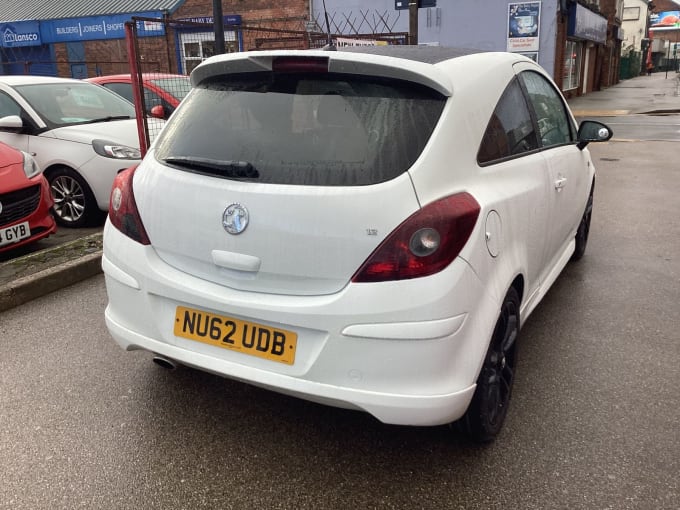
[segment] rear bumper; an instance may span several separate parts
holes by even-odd
[[[323,296],[287,296],[258,294],[226,288],[177,271],[158,258],[152,248],[138,245],[106,223],[102,261],[109,300],[105,315],[107,327],[118,344],[126,350],[141,349],[159,354],[186,365],[282,393],[333,406],[363,410],[385,423],[422,426],[448,423],[464,415],[474,392],[475,383],[497,315],[498,305],[483,289],[478,278],[463,260],[456,261],[434,280],[430,278],[388,283],[349,285],[339,293]],[[294,331],[299,335],[294,365],[286,365],[174,336],[173,324],[176,306],[185,306]]]
[[[277,392],[331,406],[365,411],[384,423],[421,426],[427,426],[448,423],[457,419],[466,411],[475,389],[474,385],[451,393],[435,395],[413,395],[371,391],[354,388],[336,386],[256,369],[207,355],[176,347],[135,333],[123,327],[112,319],[108,309],[105,314],[106,324],[111,334],[120,346],[127,350],[143,349],[167,357],[185,365],[218,375],[248,383]]]

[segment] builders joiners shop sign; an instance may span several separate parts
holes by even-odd
[[[43,21],[40,23],[43,42],[53,43],[125,38],[125,23],[133,17],[161,18],[161,12],[145,12],[143,13],[133,13],[120,15],[100,16]],[[163,35],[165,32],[163,23],[158,22],[138,21],[137,28],[139,36],[154,36]]]
[[[39,24],[36,20],[35,22],[24,22],[0,24],[0,46],[9,47],[37,46],[42,45]]]
[[[535,2],[510,3],[508,6],[508,28],[507,51],[514,52],[538,52],[539,46],[540,10],[541,2]]]

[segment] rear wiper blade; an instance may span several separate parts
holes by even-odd
[[[118,120],[124,120],[132,118],[128,115],[120,115],[118,116],[109,116],[98,118],[92,119],[85,122],[84,121],[85,124],[103,122],[108,122]]]
[[[254,179],[259,177],[259,172],[250,162],[235,160],[216,160],[207,158],[178,156],[165,158],[163,161],[169,164],[173,164],[187,168],[231,178],[250,178]]]

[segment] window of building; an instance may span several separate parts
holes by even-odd
[[[564,67],[563,76],[562,90],[568,90],[577,88],[579,83],[581,59],[581,44],[574,41],[567,40],[566,42]]]
[[[200,33],[191,32],[181,34],[181,46],[183,73],[187,75],[204,60],[215,54],[215,45],[214,34],[201,32]],[[231,31],[225,31],[225,52],[229,53],[238,51],[238,44],[235,32]]]
[[[623,21],[634,21],[640,19],[640,7],[624,7],[623,12]]]

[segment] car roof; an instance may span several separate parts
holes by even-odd
[[[425,85],[447,96],[452,95],[454,81],[460,85],[474,82],[478,76],[491,69],[498,73],[502,69],[512,69],[512,64],[521,61],[535,63],[530,59],[516,53],[500,52],[490,52],[476,49],[424,46],[377,46],[343,47],[336,51],[318,50],[276,50],[254,51],[216,55],[208,59],[195,68],[191,75],[192,85],[196,86],[209,77],[218,75],[271,70],[276,58],[318,58],[328,59],[328,72],[378,76],[390,79],[400,79]]]
[[[93,77],[86,79],[89,81],[112,80],[122,80],[131,79],[131,74],[127,73],[128,74],[123,73],[119,74],[106,75]],[[166,73],[142,73],[143,80],[149,79],[170,78],[189,78],[185,75]]]
[[[46,84],[53,83],[57,84],[70,83],[82,83],[82,80],[46,76],[24,75],[4,75],[0,77],[0,82],[4,83],[10,86],[33,84]]]
[[[384,56],[406,59],[429,64],[433,64],[459,57],[479,53],[485,53],[481,50],[468,48],[460,48],[420,45],[387,45],[383,46],[366,46],[344,47],[337,50],[338,51]]]

